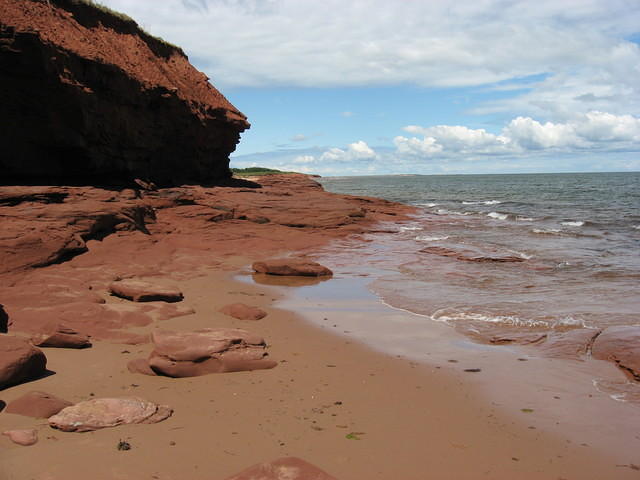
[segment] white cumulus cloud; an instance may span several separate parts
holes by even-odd
[[[149,31],[183,47],[195,64],[212,78],[213,83],[220,87],[328,87],[398,85],[416,85],[426,87],[488,86],[501,89],[523,87],[523,91],[502,100],[493,100],[477,109],[486,112],[512,112],[537,118],[562,119],[562,115],[597,110],[619,114],[640,112],[640,46],[626,39],[638,32],[640,21],[640,2],[627,0],[513,0],[408,1],[396,3],[385,0],[323,0],[113,0],[101,0],[105,5],[130,15]],[[521,79],[540,77],[537,81],[524,84]]]
[[[499,135],[490,133],[483,129],[473,129],[463,126],[442,125],[430,127],[424,127],[412,125],[404,128],[407,132],[420,135],[422,137],[410,137],[398,136],[393,140],[398,154],[421,156],[461,157],[465,155],[517,155],[538,151],[594,151],[621,150],[640,151],[640,119],[629,115],[617,115],[596,111],[581,114],[564,123],[541,122],[529,117],[518,117],[512,120],[504,127]]]
[[[376,158],[376,152],[372,149],[363,141],[357,141],[357,142],[349,144],[346,150],[337,147],[331,148],[324,152],[319,158],[320,161],[341,162],[349,162],[357,160],[371,160]]]

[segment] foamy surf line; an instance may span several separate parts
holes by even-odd
[[[502,202],[498,200],[489,200],[485,201],[462,201],[461,203],[464,205],[494,205],[501,204]]]

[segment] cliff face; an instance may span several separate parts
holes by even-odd
[[[207,77],[192,66],[181,50],[143,32],[132,19],[114,15],[82,0],[0,0],[0,184],[122,184],[138,178],[164,185],[184,183],[212,183],[229,177],[228,156],[235,148],[241,132],[249,127],[245,117],[208,83]]]

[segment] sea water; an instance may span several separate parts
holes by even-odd
[[[640,324],[640,173],[579,173],[547,174],[329,177],[320,179],[325,189],[332,192],[379,197],[416,206],[417,212],[411,220],[394,226],[393,233],[379,236],[364,247],[345,243],[343,251],[345,266],[357,254],[360,264],[375,267],[380,275],[368,286],[388,304],[452,325],[468,334],[494,335],[496,331],[567,329],[578,327],[600,328],[612,325]]]

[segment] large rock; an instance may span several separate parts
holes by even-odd
[[[254,271],[271,275],[288,276],[310,276],[314,277],[323,276],[330,276],[333,274],[330,269],[315,262],[304,259],[290,258],[272,259],[253,263],[252,267]]]
[[[24,446],[30,446],[36,444],[38,440],[37,430],[33,429],[19,429],[15,430],[4,431],[2,434],[6,436],[13,442],[19,445]]]
[[[182,293],[177,287],[160,285],[133,279],[128,279],[111,283],[109,289],[112,294],[119,297],[138,302],[162,301],[169,302],[179,302],[184,298]]]
[[[66,407],[73,405],[72,403],[47,393],[38,391],[32,391],[10,402],[6,408],[6,413],[16,414],[36,418],[48,418],[56,414]]]
[[[248,468],[237,474],[227,478],[226,480],[336,480],[334,477],[321,470],[317,467],[299,458],[293,457],[283,457],[267,463],[258,464]]]
[[[0,335],[0,389],[40,377],[46,372],[46,357],[42,351],[32,345],[26,340],[16,337],[5,335]]]
[[[267,314],[266,312],[257,307],[251,306],[241,303],[233,303],[235,304],[230,304],[223,307],[220,312],[240,320],[259,320],[265,317]]]
[[[192,66],[182,50],[146,33],[130,18],[112,13],[89,2],[73,0],[0,0],[0,117],[8,119],[0,130],[1,155],[0,160],[1,182],[20,184],[32,182],[75,184],[131,183],[135,178],[150,180],[159,185],[209,182],[230,178],[228,155],[234,150],[242,131],[249,127],[245,117],[236,109],[208,82],[208,78]]]
[[[148,359],[148,364],[151,370],[157,374],[173,377],[190,377],[208,374],[273,368],[278,364],[274,361],[267,359],[266,345],[263,339],[246,331],[238,329],[216,328],[181,333],[157,330],[152,335],[154,349]],[[149,373],[138,359],[129,364],[129,370],[143,373]]]
[[[66,348],[79,349],[91,347],[91,342],[88,336],[80,333],[70,327],[60,324],[58,324],[50,328],[48,332],[32,337],[31,342],[38,347],[61,348]]]
[[[592,357],[599,359],[613,361],[622,369],[634,379],[640,381],[640,326],[616,326],[607,328],[594,340],[592,348]]]
[[[65,408],[57,414],[49,418],[49,425],[54,428],[70,432],[84,432],[126,424],[144,424],[157,423],[170,417],[173,411],[170,407],[163,405],[158,405],[139,398],[132,397],[130,398],[99,398],[81,402]]]

